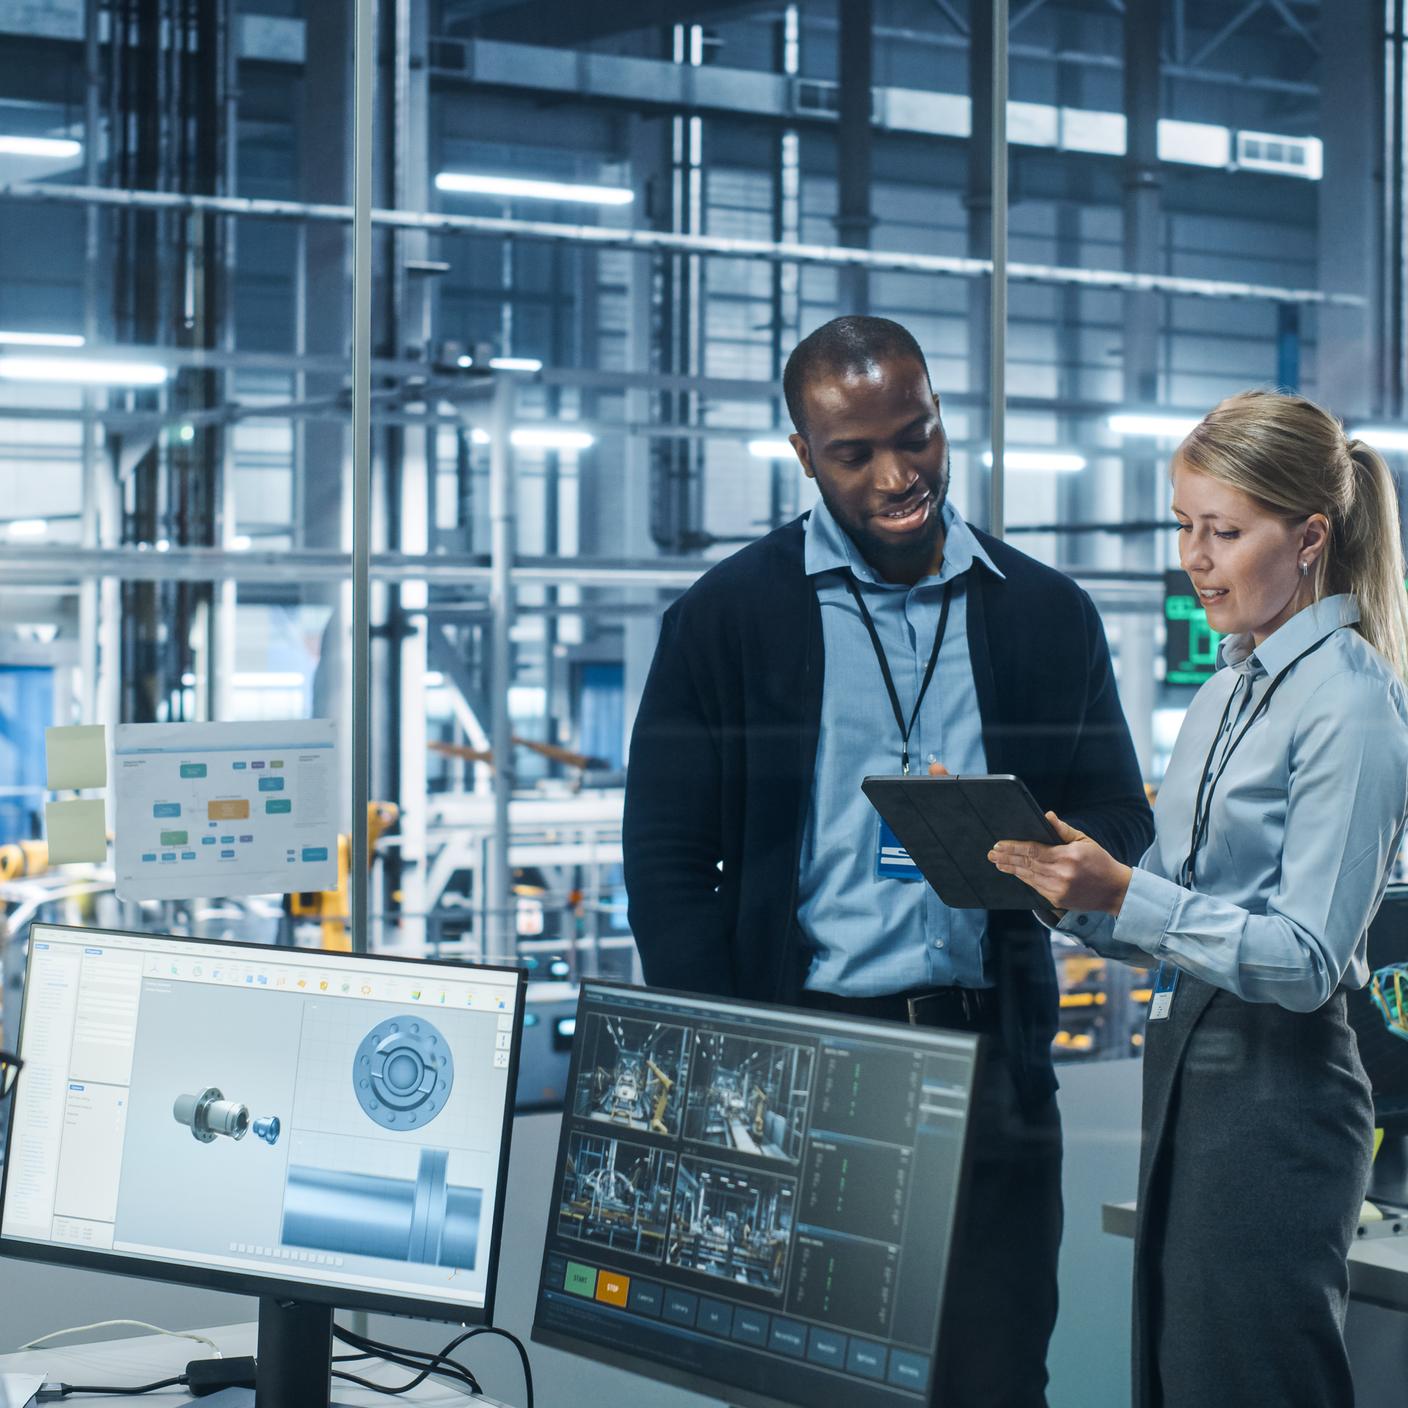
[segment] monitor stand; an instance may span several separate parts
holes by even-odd
[[[256,1390],[228,1390],[208,1400],[221,1408],[353,1408],[331,1398],[332,1342],[333,1309],[324,1305],[262,1297],[259,1303]],[[499,1401],[486,1396],[466,1397],[477,1408],[506,1408]]]

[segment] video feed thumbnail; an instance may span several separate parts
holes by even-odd
[[[796,1180],[752,1169],[739,1169],[686,1156],[681,1158],[666,1256],[667,1264],[778,1293],[784,1287],[788,1246],[793,1223]]]
[[[815,1052],[809,1045],[761,1042],[746,1036],[700,1031],[695,1034],[691,1084],[685,1118],[686,1139],[752,1155],[797,1163],[800,1157],[805,1134]]]
[[[676,1137],[679,1133],[687,1072],[687,1033],[683,1027],[611,1015],[595,1014],[589,1016],[583,1042],[581,1067],[573,1108],[574,1115],[636,1131]]]
[[[677,1157],[664,1149],[635,1145],[604,1134],[577,1130],[571,1135],[558,1218],[558,1233],[617,1251],[660,1260],[667,1228],[671,1189]]]

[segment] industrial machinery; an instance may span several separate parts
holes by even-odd
[[[558,1233],[617,1250],[658,1258],[664,1244],[676,1156],[659,1148],[639,1146],[606,1135],[577,1134],[572,1141],[558,1219]]]
[[[685,1033],[682,1028],[615,1017],[593,1017],[593,1029],[587,1033],[587,1047],[592,1056],[579,1082],[575,1105],[575,1113],[638,1131],[674,1137],[680,1130],[679,1114],[685,1075]]]
[[[794,1180],[685,1157],[681,1159],[666,1259],[672,1265],[748,1285],[779,1291],[784,1283],[796,1185]]]
[[[693,1074],[685,1122],[685,1136],[690,1140],[757,1156],[796,1162],[800,1154],[803,1131],[806,1126],[813,1066],[813,1050],[799,1045],[760,1043],[750,1037],[714,1032],[700,1032],[696,1034]]]

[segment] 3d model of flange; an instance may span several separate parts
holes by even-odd
[[[420,1128],[431,1121],[443,1107],[453,1085],[453,1062],[448,1043],[434,1026],[422,1018],[410,1015],[385,1019],[370,1030],[359,1045],[354,1058],[353,1083],[359,1103],[370,1118],[388,1129]]]
[[[250,1114],[247,1106],[224,1099],[221,1089],[210,1087],[198,1095],[182,1094],[177,1097],[173,1106],[173,1115],[176,1121],[190,1128],[194,1138],[203,1143],[212,1143],[218,1134],[237,1140],[242,1139],[250,1128]]]

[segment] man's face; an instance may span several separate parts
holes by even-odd
[[[936,566],[942,543],[942,508],[949,484],[948,447],[936,399],[921,365],[907,356],[874,362],[860,373],[827,374],[813,379],[804,390],[806,437],[796,433],[789,438],[807,475],[815,480],[825,504],[868,561],[886,578],[915,580]]]

